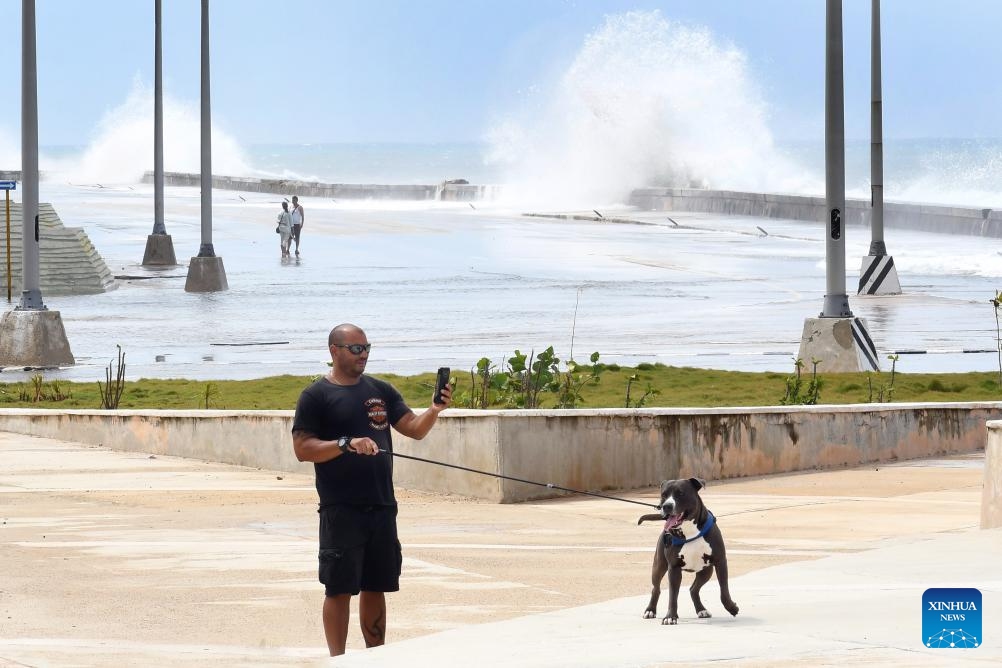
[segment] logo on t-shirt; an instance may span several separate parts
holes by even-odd
[[[370,427],[377,430],[384,430],[389,427],[387,410],[385,402],[382,398],[371,398],[364,402],[367,409]]]

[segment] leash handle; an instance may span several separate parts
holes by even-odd
[[[640,505],[648,507],[658,508],[657,505],[614,496],[568,488],[549,483],[538,482],[500,474],[484,471],[462,466],[399,453],[381,449],[378,452],[396,457],[428,463],[493,477],[539,486],[571,493],[591,496]]]

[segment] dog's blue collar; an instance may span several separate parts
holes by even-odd
[[[703,527],[696,536],[687,539],[683,538],[678,538],[665,531],[665,535],[672,545],[676,546],[680,546],[703,537],[707,533],[711,530],[715,523],[715,518],[711,511],[707,511],[707,520]]]

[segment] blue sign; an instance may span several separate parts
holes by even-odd
[[[929,648],[978,648],[982,641],[982,594],[977,588],[931,588],[924,592],[922,600],[922,624],[923,644]]]
[[[0,181],[0,190],[16,190],[16,181],[10,180]]]

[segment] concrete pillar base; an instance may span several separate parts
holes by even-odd
[[[142,263],[143,266],[172,266],[177,265],[176,257],[171,236],[164,234],[150,234],[148,236],[144,256]]]
[[[900,284],[892,256],[888,255],[867,255],[862,258],[858,295],[897,295],[902,293]]]
[[[808,369],[812,368],[812,359],[821,360],[817,370],[821,373],[829,373],[871,371],[879,371],[879,365],[875,346],[866,329],[865,321],[857,317],[839,318],[822,318],[806,318],[798,356]]]
[[[185,292],[212,292],[229,290],[222,258],[215,256],[196,256],[191,258],[188,270],[185,287]]]
[[[47,310],[16,310],[5,312],[0,320],[0,366],[51,367],[70,366],[75,364],[75,359],[71,351],[61,319],[60,312]]]

